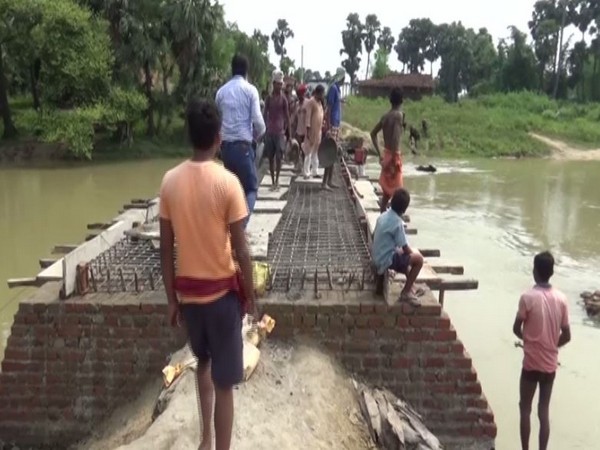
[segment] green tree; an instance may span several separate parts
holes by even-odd
[[[280,57],[280,68],[282,71],[287,73],[285,69],[289,70],[289,64],[290,60],[289,58],[285,59],[287,55],[287,50],[285,46],[286,41],[294,37],[294,33],[290,28],[286,19],[280,19],[277,21],[277,25],[271,36],[274,46],[275,53]]]
[[[365,79],[368,79],[370,66],[371,56],[377,42],[378,36],[381,29],[381,25],[379,20],[375,14],[368,14],[365,19],[363,39],[364,47],[367,54],[367,65],[366,70]]]
[[[230,33],[233,35],[235,46],[235,52],[245,55],[249,61],[249,70],[248,77],[251,82],[258,86],[264,87],[268,84],[273,68],[269,60],[268,49],[269,38],[256,29],[250,37],[238,29],[237,25],[233,24],[229,26]],[[232,59],[229,56],[228,60]]]
[[[529,27],[534,43],[534,50],[538,65],[538,85],[542,91],[547,91],[546,84],[546,74],[552,71],[552,77],[554,77],[556,68],[556,52],[560,27],[556,15],[555,7],[548,2],[542,2],[538,1],[534,6],[534,11],[532,15],[532,19],[529,23]]]
[[[470,55],[468,59],[470,63],[465,78],[466,88],[470,94],[476,86],[481,90],[488,92],[492,91],[494,86],[494,75],[499,67],[498,62],[498,56],[492,37],[486,28],[481,28],[476,35],[472,29],[468,29]]]
[[[437,58],[436,41],[436,27],[430,19],[412,19],[407,27],[402,30],[399,37],[396,50],[400,58],[402,56],[408,67],[409,73],[418,73],[423,71],[426,59],[430,61],[432,65]]]
[[[377,79],[381,79],[388,75],[391,71],[389,67],[389,54],[383,48],[379,48],[375,54],[375,62],[373,71],[372,78]]]
[[[395,41],[395,39],[390,28],[390,27],[385,26],[381,31],[378,37],[377,42],[379,49],[381,49],[389,55],[393,49]]]
[[[355,83],[357,73],[360,67],[362,50],[364,28],[359,16],[357,13],[350,13],[346,20],[346,29],[342,31],[342,42],[343,46],[340,51],[340,55],[346,54],[346,58],[342,62],[342,66],[348,74],[350,76],[351,84]]]
[[[469,87],[471,83],[469,70],[473,65],[473,55],[471,46],[473,41],[474,33],[472,29],[467,30],[460,22],[454,22],[450,24],[443,24],[438,27],[438,39],[436,44],[436,48],[441,58],[441,65],[439,75],[439,86],[445,97],[449,101],[458,101],[459,94]]]
[[[281,59],[280,64],[280,70],[286,75],[291,76],[295,68],[295,61],[288,57],[289,56],[285,56]]]
[[[509,28],[511,29],[511,37],[512,43],[506,49],[505,61],[501,70],[502,82],[502,87],[504,91],[511,91],[534,90],[537,88],[536,63],[535,55],[532,49],[527,43],[527,35],[514,26]]]

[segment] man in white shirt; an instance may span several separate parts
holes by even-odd
[[[247,225],[255,205],[258,187],[257,173],[255,161],[256,154],[252,144],[263,135],[266,129],[260,106],[260,99],[257,89],[246,80],[249,62],[246,57],[238,54],[233,57],[231,65],[232,71],[232,78],[217,91],[216,102],[222,116],[222,126],[221,135],[222,139],[221,156],[225,167],[237,176],[244,190],[248,207],[249,215],[245,224]]]

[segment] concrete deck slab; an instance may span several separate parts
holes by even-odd
[[[271,191],[269,187],[260,186],[258,190],[258,200],[281,200],[283,196],[289,192],[289,188],[285,187],[281,187],[278,191]]]
[[[254,213],[281,213],[285,207],[287,203],[286,201],[268,200],[258,200],[255,205]]]
[[[272,233],[280,220],[283,214],[277,213],[271,214],[257,213],[253,213],[251,217],[247,228],[247,232],[251,235],[258,235],[262,233]]]
[[[292,177],[290,176],[280,176],[279,183],[280,187],[288,187],[290,186]],[[272,186],[270,175],[266,174],[261,183],[260,186],[264,186],[268,187]]]

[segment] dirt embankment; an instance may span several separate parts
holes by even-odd
[[[569,144],[564,142],[534,133],[529,133],[531,137],[540,141],[550,147],[553,151],[551,157],[557,160],[588,161],[600,161],[600,148],[596,149],[584,150],[575,148]]]
[[[290,347],[267,343],[261,349],[260,363],[251,379],[239,387],[235,394],[236,410],[232,447],[238,450],[254,450],[273,446],[283,449],[297,449],[301,448],[320,449],[349,448],[358,450],[375,448],[366,425],[362,418],[356,394],[350,380],[332,359],[317,350],[306,346]],[[171,399],[168,408],[151,424],[151,419],[160,388],[155,384],[146,388],[139,399],[117,411],[105,423],[100,425],[93,437],[77,446],[75,450],[147,450],[196,449],[199,442],[199,420],[194,376],[192,372],[179,380],[178,392]]]

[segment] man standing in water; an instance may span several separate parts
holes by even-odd
[[[316,177],[318,166],[318,151],[322,137],[322,130],[324,114],[322,103],[325,91],[323,85],[317,85],[310,100],[307,101],[305,106],[306,110],[305,122],[306,126],[305,138],[303,146],[304,154],[304,178],[309,179],[311,175]]]
[[[225,167],[237,176],[244,190],[249,212],[245,225],[246,227],[256,202],[258,185],[257,173],[255,161],[256,157],[253,141],[258,141],[265,131],[265,126],[260,106],[260,99],[257,89],[246,80],[249,64],[247,58],[241,55],[235,55],[231,62],[232,79],[219,89],[216,95],[216,102],[222,117],[222,136],[221,157]]]
[[[166,173],[163,179],[160,192],[160,248],[163,279],[168,302],[169,321],[172,327],[179,325],[182,318],[187,331],[190,345],[197,360],[197,382],[202,429],[200,450],[210,450],[212,445],[212,427],[213,403],[216,450],[230,449],[234,410],[233,387],[243,379],[243,345],[241,333],[243,311],[254,312],[254,295],[252,265],[244,231],[244,223],[248,215],[248,211],[242,188],[237,177],[213,160],[220,146],[221,117],[213,102],[192,101],[186,110],[186,121],[193,152],[193,157]],[[175,264],[175,240],[178,244]],[[238,271],[233,257],[234,253],[237,260]]]
[[[286,136],[290,136],[290,113],[288,100],[282,91],[283,81],[283,74],[280,70],[273,73],[273,93],[265,100],[265,116],[266,128],[264,152],[269,161],[269,166],[272,183],[271,189],[275,190],[279,189],[279,178],[282,164],[282,160],[286,145]]]
[[[522,449],[529,450],[530,420],[533,398],[539,384],[538,414],[540,423],[539,440],[539,450],[547,450],[550,432],[549,407],[556,371],[558,367],[558,349],[568,343],[571,339],[568,310],[568,302],[564,294],[550,285],[550,280],[554,272],[554,258],[548,251],[535,255],[534,262],[533,275],[536,285],[522,295],[519,302],[518,312],[513,327],[513,332],[518,338],[523,340],[524,358],[520,381],[520,430]]]
[[[383,196],[380,206],[382,213],[386,211],[390,200],[396,190],[403,187],[402,165],[401,142],[404,120],[404,114],[401,109],[403,101],[402,91],[398,88],[395,88],[391,91],[389,99],[391,104],[391,110],[383,116],[371,132],[371,138],[375,149],[380,156],[381,166],[381,172],[379,182],[383,192]],[[380,131],[383,131],[385,150],[382,156],[378,142],[378,135]]]

